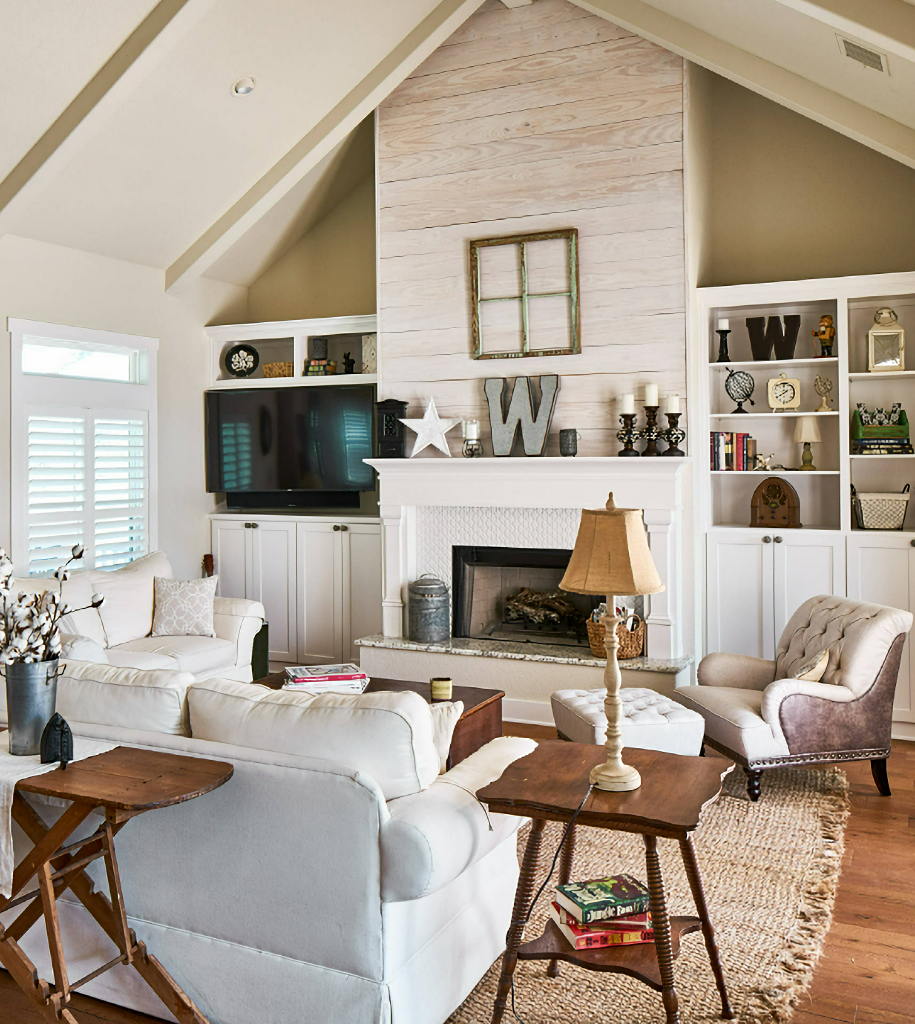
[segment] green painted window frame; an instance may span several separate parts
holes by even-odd
[[[470,241],[470,265],[472,300],[472,335],[474,359],[494,359],[581,354],[578,252],[578,231],[574,228]],[[567,240],[569,267],[569,289],[540,293],[529,293],[527,278],[527,246],[532,243],[558,239]],[[563,348],[539,349],[531,347],[529,316],[529,298],[564,297],[569,298],[571,345]],[[480,252],[484,248],[509,245],[520,248],[521,294],[482,298]],[[483,351],[481,309],[482,303],[512,301],[521,303],[521,335],[519,351],[488,353]]]

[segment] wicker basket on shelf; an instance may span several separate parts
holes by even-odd
[[[292,361],[286,362],[277,362],[265,363],[263,366],[263,377],[270,378],[293,377],[294,373],[294,365]]]
[[[618,624],[617,629],[617,636],[619,643],[617,655],[618,661],[642,656],[645,634],[645,622],[637,615],[631,614],[627,620]],[[605,637],[605,629],[602,623],[589,618],[586,623],[590,648],[595,657],[606,658]]]

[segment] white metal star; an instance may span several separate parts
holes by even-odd
[[[462,421],[457,418],[440,419],[433,399],[430,398],[424,416],[420,419],[404,418],[400,421],[417,434],[410,456],[411,458],[432,444],[447,456],[451,455],[445,435],[449,431]]]

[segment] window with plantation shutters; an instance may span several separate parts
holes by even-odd
[[[21,575],[48,575],[69,558],[73,545],[82,545],[86,553],[76,568],[115,569],[156,548],[156,340],[10,319],[12,339],[12,543],[14,560]]]

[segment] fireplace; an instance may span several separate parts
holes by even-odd
[[[518,643],[544,644],[589,648],[585,621],[599,602],[599,598],[565,592],[558,588],[572,553],[567,549],[553,549],[462,545],[452,547],[452,635],[457,638],[471,638]]]

